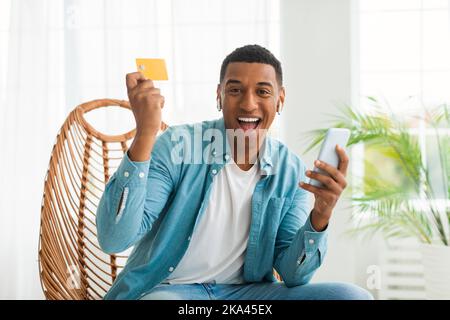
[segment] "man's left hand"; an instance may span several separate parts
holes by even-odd
[[[330,219],[334,208],[341,194],[347,185],[346,177],[349,159],[344,149],[336,145],[336,150],[340,160],[337,168],[323,162],[315,161],[315,166],[327,172],[330,176],[308,170],[306,171],[306,175],[311,178],[322,182],[323,187],[317,187],[303,182],[299,183],[300,187],[314,194],[315,198],[315,202],[311,216],[311,222],[315,230],[322,231],[326,228]]]

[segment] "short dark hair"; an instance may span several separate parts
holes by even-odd
[[[270,65],[274,67],[276,73],[276,77],[279,85],[281,86],[283,82],[282,68],[279,60],[267,49],[259,45],[253,44],[255,45],[247,45],[236,49],[232,52],[223,60],[220,72],[220,83],[223,81],[228,64],[234,62],[262,63]]]

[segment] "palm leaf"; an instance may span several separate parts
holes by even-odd
[[[374,103],[374,107],[370,114],[358,111],[348,106],[343,106],[340,113],[334,117],[333,127],[348,128],[351,132],[348,147],[361,143],[380,154],[399,168],[406,179],[408,187],[381,174],[375,165],[365,161],[366,174],[363,179],[364,184],[360,186],[351,186],[352,192],[359,195],[351,197],[354,208],[352,218],[356,223],[356,227],[351,229],[348,233],[353,234],[364,234],[370,236],[380,232],[389,237],[417,237],[420,241],[429,243],[436,239],[447,245],[450,241],[445,233],[445,228],[450,224],[450,209],[446,209],[447,220],[443,220],[432,201],[428,201],[429,205],[429,210],[415,208],[411,203],[411,196],[420,197],[419,190],[424,190],[428,200],[434,200],[434,196],[428,170],[422,159],[421,148],[417,136],[411,133],[405,121],[385,110],[374,97],[367,98]],[[441,137],[437,134],[442,172],[448,193],[447,200],[450,196],[449,178],[450,158],[448,150],[450,150],[450,140],[448,136]],[[450,115],[449,108],[445,105],[431,111],[427,116],[427,123],[437,129],[439,126],[450,127]],[[320,129],[309,132],[310,141],[305,153],[316,147],[323,141],[327,129]]]

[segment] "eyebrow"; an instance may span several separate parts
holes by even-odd
[[[227,86],[229,84],[241,84],[242,82],[238,80],[234,79],[230,79],[226,81],[225,86]],[[264,86],[266,86],[273,87],[272,83],[268,82],[258,82],[257,85]]]
[[[258,82],[257,85],[264,86],[266,86],[273,87],[272,83],[268,82]]]
[[[228,84],[241,84],[241,81],[233,79],[229,79],[225,84],[226,87]]]

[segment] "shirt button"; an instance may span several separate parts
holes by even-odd
[[[216,150],[213,150],[211,154],[214,156],[216,156],[217,152]]]
[[[191,240],[191,236],[189,236],[188,239],[189,242]]]
[[[224,158],[226,159],[224,160],[229,160],[230,156],[227,154],[225,154]]]
[[[139,175],[140,178],[144,178],[145,174],[142,172],[140,172]]]
[[[315,241],[313,239],[309,239],[309,244],[312,244],[310,245],[314,244]]]
[[[124,177],[129,177],[129,172],[127,171],[124,172]]]
[[[211,171],[213,175],[216,175],[217,174],[217,170],[215,169],[214,169]]]
[[[169,272],[173,272],[174,268],[172,267],[170,267],[169,270]]]

